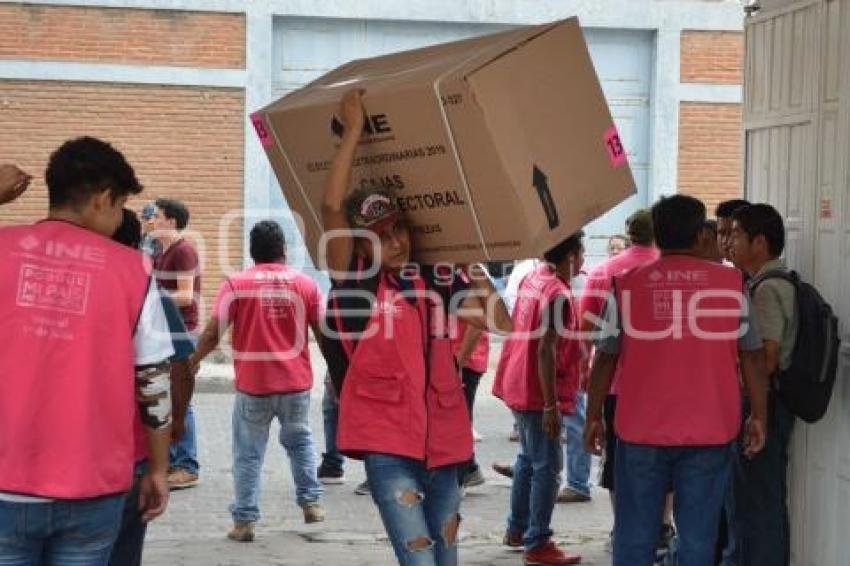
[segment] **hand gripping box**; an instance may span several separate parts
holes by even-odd
[[[311,257],[321,266],[319,245],[322,232],[320,209],[326,176],[344,130],[337,114],[342,93],[351,88],[363,88],[366,119],[352,171],[352,186],[392,187],[412,229],[416,260],[428,263],[517,259],[538,256],[634,193],[635,183],[576,18],[549,24],[525,27],[481,37],[347,63],[252,115],[252,121],[289,204],[298,219]]]

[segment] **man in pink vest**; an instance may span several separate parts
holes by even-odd
[[[66,143],[51,155],[46,175],[49,204],[48,218],[32,225],[0,228],[0,315],[5,323],[0,328],[0,480],[0,563],[106,564],[121,522],[124,498],[133,480],[135,418],[137,405],[146,426],[150,457],[149,469],[140,482],[139,507],[147,521],[163,513],[168,499],[166,476],[171,413],[167,359],[174,353],[158,293],[143,255],[109,239],[122,221],[122,208],[128,197],[143,190],[123,155],[108,144],[93,138],[81,138]]]
[[[296,502],[302,508],[305,522],[313,523],[325,520],[320,501],[323,491],[317,477],[317,458],[308,418],[313,375],[308,342],[308,327],[319,337],[319,322],[324,312],[322,294],[313,280],[287,266],[283,231],[275,221],[260,221],[252,229],[250,235],[250,253],[256,265],[226,278],[218,291],[213,315],[202,334],[192,361],[195,366],[218,345],[221,335],[232,325],[232,342],[237,391],[233,416],[234,487],[235,499],[230,508],[235,525],[227,537],[242,542],[254,540],[254,527],[259,518],[260,474],[267,444],[270,424],[275,417],[281,425],[280,442],[288,455],[296,489]]]
[[[744,451],[751,455],[761,450],[765,439],[766,395],[760,340],[739,271],[699,258],[699,237],[706,218],[704,204],[690,197],[679,195],[661,199],[652,209],[655,237],[663,255],[659,260],[614,277],[613,296],[607,306],[592,373],[585,439],[587,450],[599,453],[604,444],[603,402],[619,365],[619,391],[615,426],[617,435],[614,552],[614,566],[650,566],[654,561],[665,497],[672,490],[679,536],[679,564],[698,566],[713,565],[718,527],[740,425],[741,396],[738,375],[738,360],[753,407],[752,417],[746,423]]]
[[[607,298],[611,289],[611,284],[614,276],[657,260],[660,254],[656,247],[651,214],[648,209],[639,209],[627,218],[625,228],[630,244],[625,251],[602,262],[591,270],[581,297],[581,324],[583,333],[590,333],[595,329],[595,322],[601,315]],[[617,403],[618,381],[616,375],[604,403],[604,417],[606,425],[606,436],[605,449],[599,486],[608,490],[613,508],[615,484],[614,475],[617,437],[614,433],[614,421]],[[665,524],[672,525],[671,513],[665,513]],[[669,536],[672,526],[663,533]],[[659,546],[667,547],[660,539]],[[588,341],[587,348],[592,345]]]
[[[512,317],[514,332],[504,343],[493,387],[493,394],[503,400],[513,413],[520,437],[520,451],[514,464],[510,514],[503,543],[511,547],[525,547],[524,562],[528,564],[559,565],[580,563],[582,557],[565,553],[552,540],[551,517],[556,502],[563,463],[561,440],[562,416],[574,413],[579,383],[582,349],[579,341],[577,309],[568,282],[579,272],[584,261],[583,232],[578,232],[545,253],[545,261],[521,281]]]

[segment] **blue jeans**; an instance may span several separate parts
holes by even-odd
[[[322,401],[323,424],[325,441],[325,451],[322,456],[324,465],[330,468],[343,471],[344,457],[338,450],[336,444],[336,434],[338,425],[339,411],[338,400],[328,375],[325,380],[325,386]]]
[[[194,475],[198,475],[199,471],[199,466],[197,454],[197,441],[194,410],[190,403],[185,419],[185,430],[183,435],[179,441],[170,445],[169,450],[169,460],[170,468],[182,469]],[[188,335],[193,347],[197,346],[199,335],[191,331]]]
[[[615,466],[615,497],[614,566],[651,566],[655,558],[655,551],[661,532],[663,509],[667,492],[674,491],[674,514],[678,531],[678,566],[714,566],[718,527],[730,474],[731,446],[727,445],[712,447],[658,447],[628,443],[622,440],[618,441]]]
[[[511,509],[507,524],[508,530],[517,534],[522,533],[524,547],[528,550],[544,545],[553,535],[550,525],[559,487],[562,468],[562,452],[560,439],[553,440],[546,435],[543,429],[543,412],[525,412],[513,411],[514,417],[518,427],[520,449],[513,467],[514,473],[511,492]]]
[[[774,393],[769,396],[769,414],[768,433],[764,449],[750,460],[741,455],[736,468],[735,489],[736,518],[735,527],[738,545],[739,566],[787,566],[790,561],[790,526],[786,499],[787,487],[788,449],[796,419]],[[745,406],[745,415],[749,414],[749,409]]]
[[[569,488],[584,495],[590,496],[590,490],[589,479],[591,471],[591,455],[584,450],[583,433],[586,416],[586,393],[580,391],[576,397],[576,410],[574,414],[563,417],[563,425],[566,441],[564,446],[566,466],[566,483]]]
[[[111,552],[109,566],[140,566],[141,562],[144,542],[146,534],[147,523],[143,522],[139,505],[139,498],[140,480],[147,468],[147,460],[136,463],[133,486],[126,497],[122,514],[120,529]]]
[[[726,535],[723,546],[720,550],[718,566],[738,566],[740,558],[739,543],[737,539],[738,527],[738,516],[736,500],[736,480],[739,476],[740,458],[738,444],[733,444],[731,448],[732,452],[730,466],[730,479],[724,499],[722,525],[725,525]]]
[[[323,493],[322,487],[317,478],[317,459],[311,431],[308,420],[310,399],[310,391],[296,393],[262,396],[253,396],[237,391],[233,414],[233,467],[235,499],[230,508],[234,521],[253,522],[261,518],[258,504],[260,492],[260,478],[272,419],[276,417],[281,425],[279,440],[287,454],[296,489],[296,501],[299,506],[318,501]]]
[[[184,470],[196,476],[199,472],[199,464],[197,458],[197,442],[195,424],[195,417],[193,407],[190,403],[187,412],[185,422],[185,431],[183,436],[178,442],[171,444],[169,449],[170,461],[170,467]]]
[[[397,456],[382,454],[368,454],[365,460],[366,473],[373,499],[379,510],[380,515],[396,556],[401,566],[455,566],[458,562],[457,535],[460,519],[461,490],[458,481],[459,466],[453,465],[427,470],[423,462]]]
[[[106,565],[119,530],[125,497],[124,494],[96,499],[39,503],[14,503],[0,500],[0,566],[69,566],[73,565],[86,566]]]

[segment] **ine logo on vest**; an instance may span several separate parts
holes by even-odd
[[[648,275],[648,277],[652,283],[681,284],[683,283],[708,284],[708,272],[700,270],[671,270],[667,271],[655,270]]]
[[[29,254],[35,255],[41,252],[42,255],[55,259],[80,261],[97,266],[104,266],[106,263],[106,251],[99,247],[82,244],[71,244],[60,241],[49,240],[42,242],[37,238],[29,234],[18,242],[19,247]]]

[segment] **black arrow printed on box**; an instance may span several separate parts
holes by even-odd
[[[559,218],[548,184],[548,178],[538,166],[534,165],[533,168],[532,183],[536,190],[547,218],[549,229],[555,229],[559,224]]]

